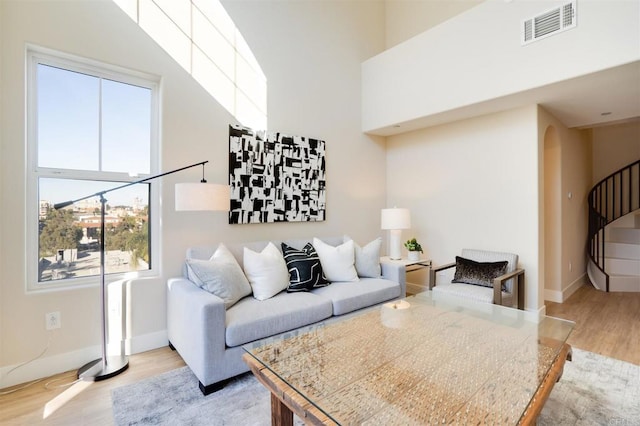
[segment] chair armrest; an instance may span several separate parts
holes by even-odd
[[[517,303],[518,309],[524,310],[524,281],[525,273],[524,269],[517,269],[513,271],[497,277],[493,280],[494,300],[494,304],[502,305],[502,288],[506,281],[513,278],[518,279],[512,290],[512,300]]]
[[[500,276],[495,278],[493,281],[498,280],[501,282],[505,282],[509,279],[515,277],[519,275],[524,275],[525,272],[524,269],[517,269],[513,271]]]
[[[453,263],[444,264],[440,266],[436,267],[431,267],[429,275],[430,275],[429,284],[429,290],[433,290],[432,289],[436,284],[436,273],[456,266],[456,262],[451,262]]]

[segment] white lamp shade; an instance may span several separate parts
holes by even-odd
[[[381,209],[381,229],[386,230],[394,230],[407,229],[411,228],[410,213],[409,209],[403,208],[392,208],[388,209]]]
[[[228,185],[205,183],[179,183],[175,185],[175,211],[228,211],[230,207],[230,189]]]

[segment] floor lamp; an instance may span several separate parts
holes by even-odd
[[[122,373],[128,368],[128,359],[125,355],[115,356],[107,356],[107,290],[105,282],[105,217],[106,203],[105,194],[114,191],[133,185],[145,182],[201,165],[203,176],[200,183],[188,183],[176,184],[175,192],[176,196],[176,210],[204,210],[229,211],[229,185],[208,184],[204,178],[204,165],[209,161],[204,161],[139,180],[73,200],[55,204],[54,209],[58,210],[89,198],[98,197],[101,203],[100,265],[101,311],[102,355],[99,359],[89,362],[78,370],[78,378],[83,380],[92,381],[104,380]]]

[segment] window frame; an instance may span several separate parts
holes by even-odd
[[[26,285],[25,292],[34,292],[82,288],[100,285],[99,275],[68,278],[52,281],[38,281],[39,243],[39,187],[38,182],[40,178],[77,179],[96,181],[115,181],[124,184],[158,174],[160,162],[160,119],[161,81],[160,77],[33,45],[26,45],[26,52],[26,154],[27,158],[26,177],[27,188],[26,195]],[[131,176],[127,173],[38,167],[37,102],[37,64],[46,65],[150,89],[151,93],[150,142],[150,173]],[[107,274],[104,279],[107,283],[128,279],[159,276],[161,272],[160,257],[162,243],[159,223],[161,180],[156,182],[150,181],[148,230],[149,234],[150,268],[146,270]],[[77,199],[90,194],[77,194]],[[62,202],[68,200],[49,200],[53,202]]]

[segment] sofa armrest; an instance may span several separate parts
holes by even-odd
[[[225,350],[226,314],[224,300],[198,287],[192,282],[185,278],[170,278],[167,283],[167,327],[169,340],[202,383],[212,383],[207,376],[210,369],[208,365],[215,357],[214,353],[223,354]]]
[[[399,296],[402,298],[406,297],[406,270],[405,266],[401,264],[387,263],[380,263],[381,267],[382,277],[390,280],[399,283],[401,291]]]
[[[524,269],[517,269],[498,277],[493,280],[494,304],[502,305],[502,287],[510,278],[516,278],[516,282],[512,290],[512,300],[517,303],[517,308],[523,310],[524,310],[524,283],[525,273]]]
[[[432,290],[435,285],[436,287],[436,273],[456,266],[456,262],[453,262],[436,267],[432,267],[430,270],[429,289],[430,290]]]

